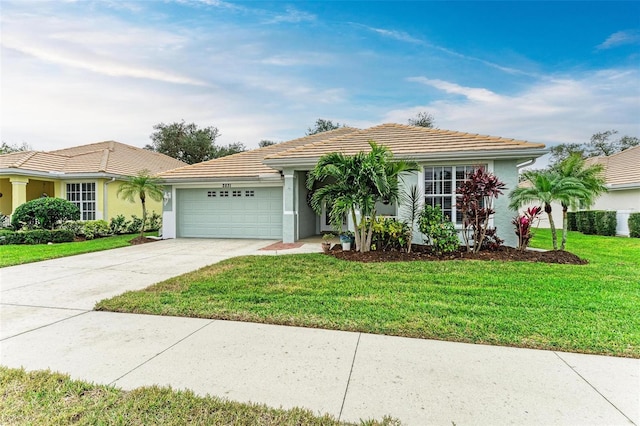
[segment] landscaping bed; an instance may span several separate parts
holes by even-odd
[[[496,250],[484,250],[477,253],[468,252],[464,247],[452,253],[442,254],[435,253],[427,246],[415,245],[410,253],[402,251],[372,251],[363,253],[354,251],[343,251],[339,245],[335,245],[327,254],[343,260],[363,262],[418,261],[476,260],[491,261],[514,261],[537,262],[559,264],[584,265],[588,262],[572,253],[565,251],[543,251],[531,250],[521,251],[510,247],[502,246]]]

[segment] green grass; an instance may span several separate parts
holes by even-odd
[[[234,258],[163,282],[141,291],[132,292],[98,303],[96,309],[113,311],[238,320],[457,341],[634,357],[640,356],[640,239],[588,236],[571,232],[568,248],[591,263],[584,265],[565,265],[519,262],[452,261],[440,262],[356,263],[339,260],[322,254],[306,254],[283,256],[254,256]],[[551,247],[547,230],[538,230],[533,246]]]
[[[67,375],[45,371],[27,372],[21,369],[10,369],[0,366],[0,424],[81,425],[152,425],[156,424],[173,425],[282,425],[313,426],[348,425],[328,415],[322,416],[315,415],[310,411],[298,408],[287,410],[270,408],[264,405],[233,402],[209,396],[200,398],[190,391],[177,391],[169,388],[153,387],[140,388],[132,391],[125,391],[109,386],[103,386],[69,379]],[[362,425],[400,425],[397,420],[386,418],[381,421],[364,421]]]
[[[130,240],[138,236],[140,234],[128,234],[77,242],[50,244],[28,245],[0,245],[0,268],[10,266],[76,255],[79,254],[99,251],[128,246]],[[147,233],[144,235],[157,235],[157,233]]]

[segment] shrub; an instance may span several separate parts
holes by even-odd
[[[71,242],[74,240],[75,236],[72,231],[60,229],[54,230],[39,229],[37,230],[31,230],[6,233],[3,232],[2,236],[5,237],[0,239],[0,244],[4,245],[9,244],[27,244],[31,245],[36,244],[45,244],[51,242],[56,243],[67,242]]]
[[[435,207],[425,205],[418,218],[418,226],[420,231],[430,243],[434,251],[439,254],[455,252],[459,247],[460,243],[454,223],[450,222],[448,217],[444,217],[443,213],[439,205]]]
[[[400,250],[407,247],[410,242],[410,230],[408,224],[394,218],[376,217],[372,230],[371,249],[383,251],[396,250]],[[367,219],[363,224],[365,232],[370,227],[371,219]]]
[[[28,229],[40,228],[47,229],[54,229],[67,220],[78,220],[80,217],[80,211],[76,205],[66,200],[52,197],[46,197],[33,200],[18,206],[13,214],[11,223],[14,229],[20,229],[24,227]]]
[[[109,226],[111,234],[123,234],[127,233],[128,228],[132,222],[126,219],[124,215],[120,214],[115,217],[116,218],[111,218]]]
[[[110,230],[109,223],[104,220],[97,220],[93,221],[87,221],[83,223],[83,234],[88,241],[97,237],[102,237],[106,236],[110,234]]]
[[[636,238],[640,238],[640,213],[631,213],[629,216],[628,221],[628,225],[630,233],[630,237]]]
[[[593,211],[594,219],[594,225],[597,235],[610,236],[615,236],[616,234],[617,220],[615,211]]]
[[[489,219],[495,212],[493,205],[494,200],[506,190],[506,185],[493,174],[485,171],[483,167],[479,167],[468,175],[467,179],[456,190],[457,197],[456,206],[463,216],[463,237],[468,251],[477,252],[487,246],[492,247],[496,244],[500,244],[495,230],[489,230]],[[484,239],[489,236],[492,241],[485,244]]]
[[[521,215],[516,216],[512,221],[512,223],[515,227],[515,232],[518,237],[518,249],[522,251],[526,250],[533,235],[530,231],[534,221],[538,218],[542,211],[541,207],[537,206],[535,207],[530,207]]]
[[[141,231],[142,223],[142,219],[137,217],[136,215],[132,215],[132,220],[128,223],[126,231],[126,233],[137,233]]]
[[[8,216],[1,213],[0,214],[0,229],[8,228],[10,225],[9,217]]]
[[[83,235],[83,222],[79,220],[75,221],[67,221],[61,224],[60,229],[68,230],[69,231],[73,232],[75,236],[78,236]]]
[[[145,226],[145,230],[150,231],[156,231],[160,229],[162,225],[162,216],[154,211],[148,218],[147,216],[147,221]]]
[[[595,226],[595,217],[594,211],[586,210],[578,211],[576,215],[577,221],[577,226],[578,230],[584,234],[590,235],[596,233]]]
[[[568,228],[569,231],[578,231],[577,223],[576,212],[567,212],[567,216]]]

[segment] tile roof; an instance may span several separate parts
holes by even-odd
[[[588,158],[585,163],[588,165],[599,164],[603,165],[604,169],[605,180],[607,185],[636,185],[640,186],[640,145],[609,156],[596,157]]]
[[[266,147],[240,153],[174,169],[160,174],[159,176],[165,179],[230,178],[243,178],[271,176],[275,177],[279,176],[279,171],[265,165],[262,161],[269,155],[307,145],[330,138],[346,135],[357,131],[357,128],[343,127],[336,130],[320,133],[273,145]]]
[[[403,158],[419,157],[431,154],[448,153],[458,153],[464,151],[495,151],[516,150],[537,148],[542,149],[546,145],[537,143],[491,136],[466,133],[391,123],[381,125],[325,140],[272,154],[266,157],[266,160],[304,158],[318,158],[323,155],[332,152],[340,152],[350,155],[369,150],[369,141],[373,140],[388,147],[395,156]]]
[[[0,155],[0,169],[18,169],[23,171],[46,172],[54,172],[68,174],[88,174],[101,173],[126,176],[136,175],[141,169],[148,169],[154,175],[170,169],[184,166],[185,163],[165,155],[113,141],[107,141],[47,152],[35,151],[19,152]]]

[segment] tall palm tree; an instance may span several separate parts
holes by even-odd
[[[145,169],[141,171],[135,176],[131,177],[125,182],[121,184],[117,192],[117,196],[121,196],[125,199],[131,202],[135,202],[137,197],[141,201],[142,207],[142,224],[139,237],[144,238],[144,231],[147,217],[146,204],[146,200],[147,196],[156,201],[161,201],[163,197],[163,190],[160,180],[150,175],[150,171]]]
[[[310,202],[311,206],[319,215],[324,205],[330,206],[330,219],[334,227],[340,227],[344,214],[350,214],[355,225],[356,249],[363,252],[369,251],[371,246],[372,232],[372,226],[376,216],[375,204],[380,201],[393,203],[397,201],[399,196],[399,181],[401,173],[418,169],[415,163],[401,160],[394,162],[392,152],[386,147],[370,141],[371,150],[367,152],[360,152],[352,156],[347,156],[340,153],[330,153],[321,157],[313,170],[308,173],[307,186],[311,191],[318,183],[324,184],[313,192]],[[371,221],[368,229],[364,229],[368,217]],[[360,224],[357,220],[357,210],[360,214]]]
[[[584,194],[579,198],[575,198],[566,202],[561,202],[563,214],[563,232],[561,246],[561,250],[565,249],[568,230],[568,225],[567,212],[569,207],[590,207],[598,196],[607,191],[604,178],[602,177],[603,166],[599,164],[586,166],[584,158],[578,154],[572,154],[553,168],[564,178],[576,178],[584,187]]]
[[[510,207],[515,210],[526,204],[533,202],[539,202],[543,204],[544,210],[547,214],[552,234],[552,239],[554,251],[558,249],[556,229],[552,214],[552,202],[557,202],[570,204],[572,200],[579,199],[585,196],[585,189],[581,182],[575,178],[571,177],[565,177],[553,170],[545,170],[541,171],[530,171],[524,173],[524,185],[518,187],[511,192],[510,197],[511,200]]]

